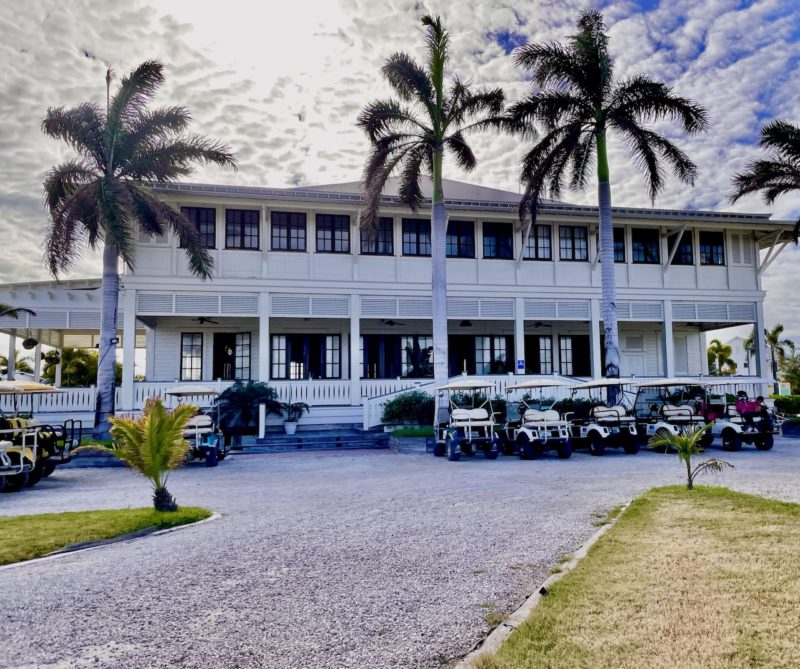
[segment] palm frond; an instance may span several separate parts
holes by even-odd
[[[8,317],[18,319],[21,314],[37,315],[35,311],[31,309],[22,307],[14,307],[10,305],[0,303],[0,317]]]
[[[532,126],[534,122],[539,122],[548,130],[552,130],[562,125],[579,121],[588,127],[595,122],[595,109],[582,97],[571,93],[557,90],[546,90],[535,92],[510,107],[508,111],[509,117],[522,128]]]
[[[411,149],[406,156],[400,176],[400,183],[398,191],[398,195],[399,199],[415,212],[423,202],[424,198],[420,185],[420,179],[422,171],[422,167],[428,156],[429,152],[428,147],[423,144],[418,144]]]
[[[102,168],[106,162],[102,113],[99,106],[94,102],[80,104],[76,107],[69,109],[63,107],[49,108],[44,119],[41,124],[41,131],[50,138],[63,140],[83,158],[91,160],[97,168]]]
[[[411,138],[404,141],[397,140],[389,146],[384,142],[380,142],[374,146],[367,163],[364,173],[365,200],[364,207],[359,215],[359,226],[368,229],[376,229],[378,224],[378,214],[382,193],[388,178],[403,160],[414,148],[419,146],[419,138]]]
[[[218,141],[198,136],[188,136],[172,141],[168,141],[144,148],[141,152],[132,157],[129,163],[121,167],[120,175],[134,179],[167,182],[191,173],[193,164],[199,162],[237,168],[237,160],[227,146]]]
[[[105,244],[113,244],[116,248],[119,256],[128,268],[134,269],[135,263],[135,244],[133,218],[133,204],[129,190],[123,181],[112,178],[106,178],[97,182],[96,189],[97,206],[103,223],[102,230]]]
[[[439,16],[424,15],[421,19],[422,25],[426,27],[426,42],[428,53],[428,62],[430,73],[430,79],[435,92],[441,100],[443,92],[442,88],[444,80],[445,67],[448,56],[449,36]]]
[[[514,60],[517,66],[524,68],[530,72],[534,83],[541,88],[551,87],[570,89],[574,87],[586,92],[590,89],[580,62],[575,57],[570,49],[556,42],[531,43],[520,46],[514,52]]]
[[[87,242],[93,249],[99,239],[100,223],[97,202],[97,192],[99,188],[99,182],[93,181],[82,186],[61,201],[55,209],[50,209],[51,223],[45,230],[43,244],[45,264],[54,276],[67,272],[81,256],[83,242]]]
[[[46,208],[51,212],[58,210],[67,198],[74,194],[79,189],[97,178],[100,175],[84,162],[72,160],[59,164],[47,172],[43,184],[44,199]]]
[[[457,132],[446,138],[444,143],[446,148],[450,150],[456,159],[456,163],[463,169],[468,172],[472,171],[477,166],[477,161],[475,156],[461,132]]]
[[[405,102],[418,102],[430,108],[433,102],[434,94],[433,85],[427,73],[407,54],[398,52],[389,57],[381,70],[384,76],[392,87]]]
[[[773,120],[765,125],[761,130],[760,135],[759,145],[765,148],[776,149],[784,157],[791,160],[800,160],[800,128],[788,122],[780,120]]]
[[[447,130],[451,125],[461,126],[462,124],[475,122],[485,127],[496,125],[504,110],[505,94],[501,88],[477,90],[473,92],[466,86],[457,81],[449,95],[450,103],[444,115],[443,131]],[[461,128],[462,133],[465,128]]]
[[[748,164],[745,171],[734,175],[733,179],[734,191],[731,195],[731,201],[734,202],[748,194],[760,192],[765,203],[771,205],[780,195],[800,189],[800,159],[796,162],[776,157],[772,160],[765,159],[754,161]]]
[[[152,111],[143,110],[135,117],[131,119],[120,138],[118,152],[123,159],[136,153],[145,147],[151,147],[178,135],[185,131],[192,117],[186,108],[178,106],[160,108]]]
[[[416,131],[429,132],[428,128],[415,118],[412,111],[393,100],[375,100],[367,105],[358,116],[357,124],[367,135],[370,141],[374,142],[388,134],[405,133]]]

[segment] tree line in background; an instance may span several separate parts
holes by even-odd
[[[563,44],[554,42],[520,45],[513,57],[532,84],[531,94],[508,107],[501,88],[473,90],[466,80],[448,72],[449,36],[440,17],[423,16],[427,56],[422,66],[404,52],[393,53],[381,70],[397,97],[368,103],[356,120],[372,145],[364,170],[365,205],[359,221],[365,230],[374,230],[386,179],[400,172],[399,198],[414,212],[424,203],[420,178],[429,176],[433,186],[431,220],[434,377],[439,386],[447,379],[446,240],[447,219],[443,181],[445,153],[467,172],[478,164],[466,138],[471,132],[490,129],[511,133],[526,144],[520,176],[525,189],[518,212],[526,241],[544,197],[559,197],[565,188],[579,191],[589,186],[593,167],[598,191],[605,375],[618,378],[620,362],[617,325],[610,176],[608,148],[610,138],[621,140],[644,176],[652,201],[663,188],[666,168],[690,186],[698,175],[696,165],[677,145],[651,127],[656,121],[673,121],[688,135],[708,129],[707,112],[701,105],[675,94],[666,84],[641,74],[624,79],[616,78],[603,16],[595,10],[581,13],[576,32]],[[71,268],[84,246],[103,250],[102,303],[96,420],[97,436],[107,436],[114,399],[114,358],[120,258],[131,269],[135,263],[135,240],[140,229],[159,236],[172,229],[186,251],[192,271],[203,279],[211,277],[214,266],[193,225],[180,211],[161,201],[147,184],[169,182],[188,175],[197,161],[236,168],[236,158],[224,144],[186,133],[191,116],[183,106],[148,110],[148,104],[164,81],[162,64],[148,60],[124,78],[112,97],[110,68],[106,74],[106,109],[91,101],[70,109],[50,108],[42,124],[43,133],[67,143],[78,156],[51,169],[44,182],[45,202],[51,218],[44,245],[45,260],[55,277]],[[768,204],[781,194],[800,187],[800,129],[778,120],[762,129],[761,146],[773,150],[768,159],[749,163],[746,171],[735,176],[732,200],[760,191]]]

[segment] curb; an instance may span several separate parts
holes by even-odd
[[[474,669],[475,662],[482,656],[495,653],[506,639],[529,617],[548,591],[549,587],[560,580],[575,568],[581,559],[585,557],[591,547],[610,529],[614,526],[631,504],[631,500],[622,505],[618,514],[610,521],[599,528],[578,550],[573,553],[568,561],[560,565],[561,571],[551,575],[511,615],[493,630],[456,664],[454,669]]]
[[[214,512],[209,517],[198,521],[160,530],[149,530],[145,528],[136,532],[111,538],[78,544],[74,544],[75,548],[65,547],[44,556],[0,566],[0,572],[39,563],[52,561],[77,554],[103,548],[110,545],[137,540],[151,536],[159,536],[180,530],[192,528],[221,518],[222,514]]]

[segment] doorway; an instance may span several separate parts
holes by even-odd
[[[213,341],[213,378],[228,381],[235,380],[236,360],[236,333],[215,333]]]

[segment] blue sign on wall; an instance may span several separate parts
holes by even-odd
[[[520,372],[524,372],[525,370],[525,360],[523,359],[518,359],[517,362],[517,371]]]

